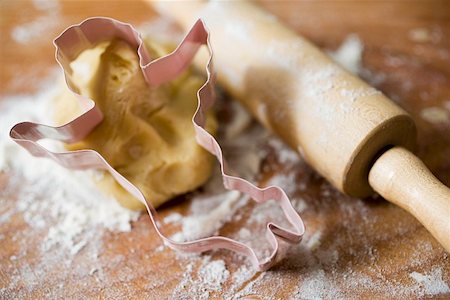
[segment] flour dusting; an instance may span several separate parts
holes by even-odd
[[[433,124],[445,124],[450,122],[450,112],[448,111],[443,108],[432,106],[434,107],[429,107],[425,108],[420,112],[420,116],[425,120]]]
[[[342,196],[319,176],[292,150],[257,124],[239,104],[218,103],[231,109],[231,121],[222,125],[219,139],[232,173],[263,185],[278,185],[285,189],[297,211],[302,213],[307,231],[301,244],[286,248],[282,243],[281,262],[267,272],[256,272],[245,258],[224,250],[198,255],[182,256],[170,251],[159,241],[149,222],[136,222],[131,233],[131,224],[140,215],[120,207],[116,202],[98,192],[91,178],[102,174],[94,171],[71,171],[60,167],[50,160],[33,158],[9,139],[8,130],[16,122],[26,120],[50,124],[49,102],[56,95],[51,83],[46,85],[35,95],[10,96],[1,100],[0,139],[0,225],[21,221],[32,230],[0,233],[0,241],[4,243],[14,241],[17,246],[1,261],[9,276],[0,290],[0,298],[30,298],[34,290],[45,288],[45,298],[66,298],[68,290],[78,290],[82,294],[97,293],[105,298],[118,299],[127,297],[139,285],[147,295],[178,299],[278,299],[281,288],[292,299],[348,299],[365,292],[381,299],[416,298],[450,295],[447,253],[439,260],[440,266],[426,267],[436,246],[426,240],[414,246],[410,253],[404,254],[389,248],[392,237],[386,234],[383,226],[394,228],[398,243],[408,243],[401,238],[412,228],[418,230],[417,225],[394,208],[386,210],[381,221],[377,210],[386,206],[375,199],[362,200]],[[164,215],[163,222],[170,230],[173,240],[184,241],[223,233],[256,249],[259,257],[267,256],[271,249],[264,236],[267,222],[271,221],[289,227],[281,209],[272,201],[259,205],[237,192],[224,190],[218,167],[206,186],[186,196],[187,211],[182,214],[175,208]],[[365,73],[361,64],[362,42],[355,36],[350,36],[335,54],[336,59],[352,73]],[[322,96],[335,87],[333,80],[341,72],[331,66],[310,77],[312,70],[306,70],[302,79],[306,87],[314,84],[310,96]],[[16,28],[12,36],[18,43],[28,43],[38,36],[48,19],[39,19]],[[421,116],[429,122],[443,124],[448,121],[440,110],[422,112]],[[356,101],[358,97],[378,92],[372,89],[349,91],[342,88],[341,95]],[[143,24],[144,30],[172,30],[172,25],[160,20]],[[302,47],[302,43],[289,46],[274,43],[267,50],[270,56],[280,59],[277,53],[285,47]],[[389,281],[391,272],[406,274],[407,282]],[[34,1],[36,9],[46,11],[47,1]],[[61,151],[62,145],[54,142],[43,141],[49,147]],[[386,76],[370,74],[373,82],[382,82]],[[162,262],[157,273],[148,264]],[[385,245],[388,252],[379,253],[380,244]],[[418,43],[424,39],[417,33],[413,37]],[[284,59],[287,70],[294,62]],[[243,32],[238,26],[228,30]],[[93,280],[86,282],[86,274]],[[73,278],[83,278],[75,283]],[[400,270],[398,261],[403,261]]]
[[[442,279],[442,268],[434,268],[430,274],[422,274],[418,272],[414,272],[410,273],[410,277],[415,280],[422,290],[419,292],[424,295],[450,294],[450,289],[449,284]]]
[[[73,171],[62,167],[49,159],[33,157],[9,138],[9,130],[14,124],[25,120],[48,124],[54,123],[50,119],[52,106],[52,102],[58,90],[45,85],[43,90],[35,95],[28,95],[8,97],[1,100],[0,105],[3,115],[0,121],[0,170],[11,174],[9,185],[5,190],[14,189],[19,191],[17,203],[15,210],[22,213],[27,224],[32,227],[41,228],[51,225],[42,246],[44,250],[54,245],[58,244],[67,248],[74,254],[79,251],[80,246],[88,241],[82,238],[84,232],[100,227],[113,231],[127,231],[131,229],[130,222],[136,219],[139,214],[123,208],[113,199],[105,196],[95,187],[92,177],[102,175],[93,171]],[[45,146],[56,151],[65,151],[62,143],[51,141],[45,141]],[[7,201],[6,196],[2,193],[1,201]]]
[[[39,38],[48,31],[54,28],[59,24],[60,20],[60,7],[58,1],[48,0],[49,1],[39,0],[34,0],[33,3],[35,8],[44,13],[31,21],[20,25],[15,27],[11,32],[11,36],[14,41],[21,44],[25,45],[34,42],[39,41]]]
[[[351,73],[356,75],[360,73],[362,68],[362,55],[364,48],[364,46],[358,35],[354,34],[349,34],[345,39],[338,49],[332,52],[327,52],[331,57],[342,66]]]
[[[0,192],[0,224],[5,224],[20,216],[30,229],[16,234],[12,237],[23,242],[28,239],[27,234],[31,235],[30,239],[38,241],[34,248],[35,254],[39,254],[39,259],[29,275],[25,276],[29,272],[23,270],[17,275],[12,274],[7,291],[16,288],[23,280],[29,289],[35,286],[40,286],[46,275],[37,275],[56,263],[53,259],[58,259],[60,264],[70,264],[80,251],[89,249],[83,256],[97,257],[102,251],[102,236],[105,231],[118,232],[126,232],[131,230],[131,222],[137,220],[139,213],[130,211],[122,207],[113,199],[105,196],[97,188],[92,180],[94,176],[102,176],[94,170],[84,171],[72,171],[64,168],[49,159],[33,157],[9,138],[9,131],[14,124],[23,121],[31,121],[46,124],[52,124],[51,116],[52,102],[56,94],[55,79],[53,76],[35,95],[20,95],[6,97],[0,100],[0,109],[2,113],[0,120],[0,174],[7,174],[6,186]],[[27,250],[32,244],[24,244],[12,257],[19,262],[30,254]],[[46,140],[41,143],[56,151],[64,151],[63,144]]]

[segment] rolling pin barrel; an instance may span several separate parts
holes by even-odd
[[[247,107],[259,121],[276,133],[294,149],[298,150],[313,167],[343,192],[352,196],[362,197],[370,195],[373,191],[368,183],[368,172],[375,156],[388,145],[396,145],[411,149],[414,145],[416,133],[414,123],[407,114],[378,91],[374,89],[358,78],[345,71],[322,52],[309,42],[278,22],[275,17],[250,3],[240,2],[235,4],[225,2],[199,3],[188,2],[185,7],[179,4],[169,6],[164,3],[159,7],[164,8],[188,29],[197,15],[201,17],[212,32],[211,41],[214,53],[214,63],[218,71],[218,81]]]
[[[381,93],[343,69],[308,41],[281,24],[275,17],[248,2],[237,1],[233,2],[215,1],[211,2],[166,3],[154,4],[162,13],[173,17],[187,29],[196,18],[202,18],[211,32],[211,42],[214,53],[214,63],[218,73],[218,82],[245,105],[259,121],[282,138],[289,145],[300,152],[309,163],[338,189],[351,196],[364,197],[373,193],[373,188],[390,201],[404,208],[416,216],[449,252],[450,249],[450,191],[427,171],[427,179],[434,183],[421,190],[414,202],[407,202],[409,187],[395,188],[399,184],[419,184],[426,169],[423,164],[404,165],[413,160],[402,160],[403,156],[416,157],[407,150],[415,146],[416,128],[410,116]],[[433,196],[443,200],[426,197],[432,207],[439,201],[439,209],[426,210],[422,215],[419,197],[440,184],[440,189],[434,189]],[[407,182],[400,176],[391,176],[388,181],[382,171],[401,172],[415,167],[415,181]],[[402,167],[397,170],[388,168],[399,163]],[[387,181],[392,190],[382,189]],[[432,220],[433,215],[441,221],[437,222]],[[375,163],[376,169],[371,171]]]

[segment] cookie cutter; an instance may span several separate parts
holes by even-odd
[[[10,137],[35,157],[46,157],[69,169],[89,169],[93,168],[107,170],[119,184],[145,205],[149,216],[157,233],[167,246],[175,250],[198,253],[220,248],[227,249],[248,257],[257,270],[266,270],[276,263],[279,245],[278,238],[291,243],[299,243],[302,239],[305,229],[302,219],[295,210],[286,194],[280,187],[274,186],[260,188],[242,178],[228,175],[228,169],[218,142],[205,129],[206,113],[214,103],[215,97],[214,92],[213,53],[209,38],[209,33],[203,21],[199,19],[173,52],[160,58],[152,60],[138,32],[129,24],[105,17],[93,17],[66,29],[53,41],[56,48],[56,60],[64,72],[66,84],[81,103],[85,110],[82,114],[66,124],[58,127],[29,122],[18,123],[10,130]],[[51,152],[37,142],[42,139],[52,139],[68,143],[74,143],[86,137],[103,119],[102,113],[93,100],[79,94],[72,81],[70,63],[83,51],[93,47],[99,43],[116,38],[124,40],[136,49],[141,69],[148,84],[155,87],[174,78],[188,66],[198,49],[203,45],[208,47],[209,57],[206,67],[207,79],[197,92],[198,104],[192,120],[196,135],[196,142],[216,157],[220,164],[224,187],[229,190],[237,190],[247,195],[259,204],[272,199],[280,205],[287,219],[295,230],[290,230],[269,222],[266,226],[266,238],[272,248],[271,255],[260,260],[253,249],[241,242],[222,236],[214,236],[186,242],[176,242],[168,238],[160,224],[156,210],[144,196],[141,191],[118,172],[97,152],[89,149],[63,152]]]

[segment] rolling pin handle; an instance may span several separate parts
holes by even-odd
[[[400,147],[394,147],[383,153],[375,162],[369,173],[369,182],[373,189],[381,195],[385,199],[401,207],[416,217],[424,226],[440,243],[450,254],[450,189],[440,182],[428,169],[421,160],[409,151]]]

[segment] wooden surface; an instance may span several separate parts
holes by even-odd
[[[40,254],[34,251],[40,236],[22,241],[18,233],[28,233],[33,237],[33,228],[28,227],[21,216],[16,216],[0,226],[0,296],[7,298],[121,298],[128,297],[154,299],[173,297],[200,298],[201,293],[208,292],[211,298],[240,298],[261,299],[310,298],[316,295],[326,298],[418,298],[421,294],[407,292],[408,288],[416,284],[411,273],[431,274],[438,269],[440,280],[450,286],[450,259],[447,253],[415,219],[404,211],[376,196],[366,199],[355,199],[344,196],[335,190],[301,161],[284,163],[275,149],[269,145],[264,145],[268,150],[261,166],[261,184],[274,176],[293,175],[290,181],[283,182],[292,197],[303,202],[301,211],[308,233],[302,246],[291,250],[288,257],[267,273],[258,273],[241,282],[234,277],[243,261],[224,251],[207,254],[213,259],[223,259],[230,275],[219,290],[200,285],[201,275],[198,271],[205,259],[180,257],[167,248],[163,249],[147,217],[142,215],[129,233],[105,232],[102,238],[103,246],[96,263],[100,271],[91,269],[91,259],[81,250],[68,265],[54,262],[45,266],[38,264]],[[450,122],[432,122],[423,117],[424,108],[440,107],[450,114],[450,4],[446,1],[377,2],[373,1],[317,1],[293,2],[263,2],[263,6],[277,15],[289,25],[321,47],[334,50],[349,33],[357,33],[365,45],[363,60],[365,70],[361,76],[377,87],[412,115],[419,130],[417,154],[431,171],[446,185],[450,186]],[[30,44],[20,44],[11,39],[11,31],[19,25],[28,23],[49,12],[36,9],[30,1],[6,1],[0,3],[1,46],[0,79],[2,96],[36,91],[40,82],[55,68],[54,51],[51,41],[62,29],[87,17],[97,15],[109,16],[137,25],[154,17],[155,13],[142,2],[96,1],[89,3],[82,1],[61,2],[58,20],[41,32]],[[187,214],[189,209],[189,196],[177,200],[160,210],[163,216],[176,212]],[[242,222],[232,219],[220,230],[221,234],[229,235],[237,231]],[[427,40],[411,39],[411,30],[424,27],[431,34]],[[11,287],[12,276],[25,268],[32,271]],[[15,202],[12,195],[8,201],[1,199],[0,214]],[[239,212],[247,219],[252,212],[254,205],[249,203]],[[0,187],[6,187],[10,174],[0,172]],[[313,234],[320,231],[320,243],[312,248]],[[19,253],[26,253],[18,259],[10,259]],[[185,289],[179,285],[185,280]],[[450,295],[439,295],[444,299]]]

